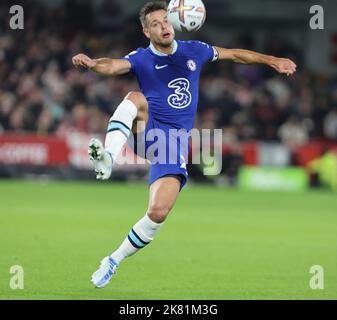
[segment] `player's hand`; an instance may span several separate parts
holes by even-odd
[[[83,54],[78,54],[72,58],[72,63],[77,67],[81,66],[82,67],[89,69],[90,69],[96,66],[97,62],[96,60],[92,59],[87,56]]]
[[[297,66],[296,65],[292,60],[283,58],[274,58],[271,63],[271,66],[278,72],[282,74],[287,74],[288,76],[294,74],[296,71]]]

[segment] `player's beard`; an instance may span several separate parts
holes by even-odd
[[[162,39],[160,38],[156,40],[158,41],[155,41],[155,43],[156,45],[164,48],[168,48],[172,46],[174,40],[174,36],[167,39]]]
[[[172,46],[173,40],[169,41],[164,41],[157,43],[157,45],[165,48],[168,48]]]

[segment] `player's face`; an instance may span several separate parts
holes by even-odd
[[[172,43],[174,39],[175,35],[174,29],[167,19],[167,14],[165,10],[159,10],[148,14],[146,17],[146,25],[143,30],[146,36],[150,39],[152,43],[165,47],[169,47]]]

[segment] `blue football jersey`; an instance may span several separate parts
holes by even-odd
[[[214,47],[199,41],[177,41],[174,42],[173,54],[166,55],[156,50],[151,43],[148,48],[140,48],[124,57],[131,62],[131,72],[136,76],[141,90],[147,99],[149,107],[149,122],[152,123],[152,127],[163,127],[179,129],[191,130],[193,126],[198,103],[199,80],[202,68],[204,64],[217,59],[217,52]]]

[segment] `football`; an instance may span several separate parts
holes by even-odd
[[[206,18],[206,10],[204,5],[201,0],[171,0],[168,6],[167,13],[168,20],[176,31],[180,31],[189,32],[196,31],[200,29],[204,23]]]

